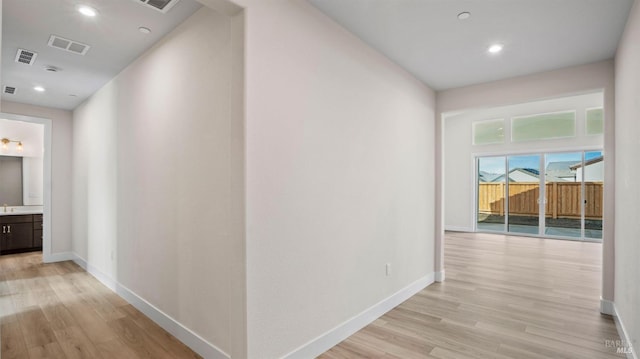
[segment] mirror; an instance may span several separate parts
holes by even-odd
[[[43,206],[43,159],[35,157],[0,156],[0,205],[6,205],[11,207],[24,206]]]
[[[19,206],[23,206],[23,161],[22,157],[0,156],[0,205]]]

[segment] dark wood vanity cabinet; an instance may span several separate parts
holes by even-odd
[[[0,254],[8,254],[22,252],[33,251],[42,249],[42,215],[24,214],[26,215],[10,215],[0,216]]]
[[[34,250],[41,250],[43,241],[43,214],[37,214],[33,216],[33,246]]]

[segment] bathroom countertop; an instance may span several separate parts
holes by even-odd
[[[42,209],[15,209],[13,213],[9,207],[6,212],[4,212],[4,208],[0,207],[0,216],[15,215],[37,214],[43,214],[43,213]]]

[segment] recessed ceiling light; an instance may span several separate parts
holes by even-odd
[[[471,15],[470,12],[462,12],[458,14],[457,17],[460,20],[465,20],[469,18],[470,18]]]
[[[53,66],[49,65],[45,65],[44,68],[45,71],[50,72],[59,72],[60,70],[60,68]]]
[[[151,33],[151,29],[142,26],[138,28],[139,32],[143,34],[149,34]]]
[[[97,10],[89,6],[83,5],[82,5],[78,7],[78,12],[88,17],[95,17],[97,14]]]
[[[502,51],[504,46],[501,44],[493,44],[488,48],[488,52],[494,54],[496,54]]]
[[[38,92],[44,92],[45,90],[45,88],[41,86],[35,86],[33,89]]]

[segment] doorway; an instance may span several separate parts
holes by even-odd
[[[34,245],[42,248],[43,262],[56,261],[52,254],[52,197],[51,193],[52,177],[52,124],[50,119],[20,115],[0,113],[0,118],[11,123],[36,125],[42,128],[42,133],[39,142],[21,141],[23,146],[22,150],[22,174],[23,180],[22,199],[21,203],[13,204],[7,203],[8,212],[17,215],[24,215],[36,213],[41,213],[41,216],[33,215],[35,221],[40,223],[32,222],[33,234],[37,239],[41,240],[41,244]],[[20,140],[24,140],[21,133],[18,137],[12,136]],[[33,187],[35,183],[40,183],[42,187]],[[13,150],[10,145],[9,151]]]
[[[476,188],[476,231],[485,232],[495,232],[566,239],[602,241],[604,172],[604,158],[602,150],[477,157],[476,162],[477,183]]]

